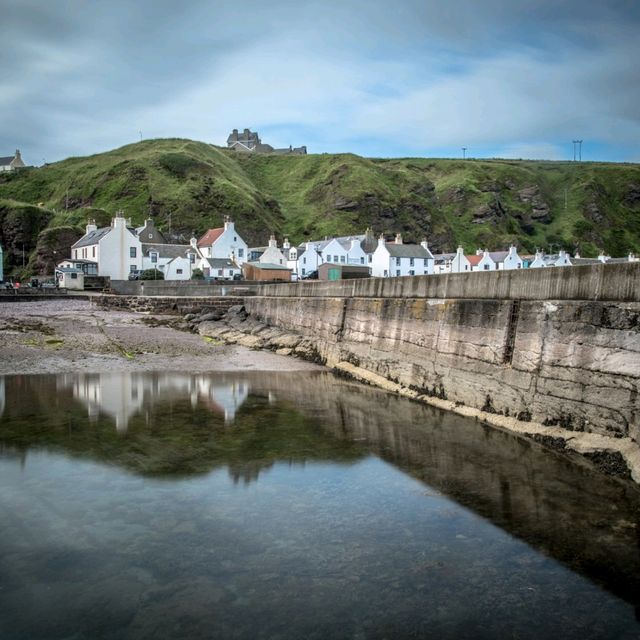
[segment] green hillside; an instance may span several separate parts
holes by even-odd
[[[548,162],[495,160],[367,159],[350,154],[293,156],[245,155],[203,143],[181,139],[148,140],[103,153],[0,176],[0,241],[5,249],[5,268],[16,273],[22,268],[23,250],[30,262],[26,270],[46,272],[57,258],[68,253],[68,243],[79,236],[88,217],[105,225],[119,209],[136,224],[151,214],[160,228],[179,240],[221,224],[225,215],[231,215],[249,244],[264,244],[270,232],[289,235],[293,242],[333,235],[361,232],[370,225],[377,234],[403,232],[406,240],[418,240],[426,236],[436,249],[453,250],[459,242],[470,252],[479,246],[500,249],[513,242],[530,253],[535,247],[580,249],[583,255],[595,255],[599,247],[614,255],[640,251],[640,166],[627,164]]]

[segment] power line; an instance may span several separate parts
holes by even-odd
[[[462,147],[463,156],[463,160],[466,159],[466,153],[467,147]]]

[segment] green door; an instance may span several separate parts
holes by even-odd
[[[328,280],[330,281],[341,280],[340,276],[341,270],[338,268],[329,268],[328,273]]]

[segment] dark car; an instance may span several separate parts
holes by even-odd
[[[140,279],[141,271],[131,271],[128,276],[128,280],[138,280]]]
[[[241,273],[237,273],[233,275],[233,279],[234,281],[238,281],[243,280],[243,276]]]
[[[317,280],[318,278],[318,272],[319,271],[315,270],[311,272],[302,277],[303,280]]]

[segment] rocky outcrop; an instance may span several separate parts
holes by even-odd
[[[538,185],[534,185],[521,189],[518,193],[518,198],[522,203],[530,205],[531,209],[530,214],[531,218],[535,221],[545,223],[550,222],[550,208],[543,198]]]

